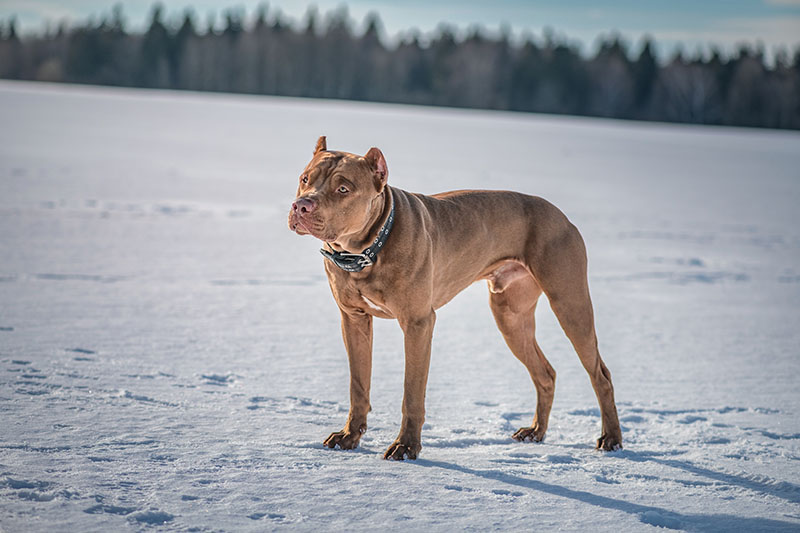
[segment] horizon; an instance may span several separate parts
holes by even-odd
[[[513,40],[540,39],[549,31],[561,42],[568,42],[585,54],[595,53],[599,43],[611,35],[619,35],[632,51],[638,50],[646,37],[651,38],[662,61],[680,51],[689,56],[707,56],[714,47],[730,56],[742,44],[763,49],[766,59],[771,62],[778,51],[783,50],[790,56],[800,51],[800,0],[739,0],[698,4],[687,0],[672,2],[669,8],[626,0],[615,0],[600,8],[585,0],[576,0],[550,5],[543,1],[504,0],[489,6],[479,2],[455,2],[448,0],[427,5],[414,1],[398,5],[382,2],[351,1],[347,3],[327,0],[310,3],[292,0],[268,3],[256,0],[228,1],[204,0],[189,2],[182,0],[164,0],[157,2],[78,0],[57,3],[49,0],[0,0],[0,20],[5,25],[14,17],[20,35],[41,34],[46,28],[64,23],[73,26],[110,16],[114,5],[121,5],[127,32],[140,32],[148,27],[155,4],[163,4],[165,21],[172,23],[182,18],[185,11],[192,10],[197,27],[205,30],[211,17],[216,21],[215,28],[221,27],[226,11],[235,10],[245,15],[245,21],[252,21],[259,6],[266,4],[270,21],[280,13],[281,18],[296,27],[303,24],[310,10],[315,9],[321,17],[344,7],[357,32],[361,32],[367,14],[376,13],[381,21],[381,38],[391,47],[410,34],[419,33],[423,38],[433,35],[443,26],[452,27],[461,38],[477,27],[485,34],[498,36],[505,27]]]

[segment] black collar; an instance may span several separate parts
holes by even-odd
[[[334,250],[330,251],[323,249],[319,249],[323,256],[345,271],[352,272],[359,272],[366,267],[373,265],[376,257],[386,242],[388,238],[393,225],[395,208],[390,188],[389,193],[390,201],[392,202],[389,216],[380,229],[377,236],[371,245],[358,255],[358,253],[338,252]]]

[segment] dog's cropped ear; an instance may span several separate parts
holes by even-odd
[[[326,137],[327,136],[320,136],[316,144],[314,154],[315,155],[321,151],[323,151],[327,150]]]
[[[364,157],[374,172],[376,188],[381,192],[386,184],[388,176],[388,170],[384,156],[378,148],[372,147]]]

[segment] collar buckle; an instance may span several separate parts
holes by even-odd
[[[329,251],[324,248],[320,249],[321,254],[327,259],[343,270],[350,272],[359,272],[365,268],[373,265],[375,258],[387,240],[394,221],[395,204],[390,191],[391,206],[388,218],[381,227],[375,240],[372,245],[360,253],[339,252],[332,249]]]
[[[374,263],[366,254],[362,253],[337,253],[338,257],[347,260],[351,258],[355,260],[357,264],[363,268],[373,265]]]

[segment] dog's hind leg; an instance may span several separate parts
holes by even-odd
[[[537,261],[530,262],[538,268],[533,273],[547,296],[551,307],[558,319],[560,324],[573,345],[585,369],[588,373],[600,407],[602,422],[602,433],[597,442],[597,448],[609,451],[622,447],[622,437],[614,397],[614,390],[610,374],[599,353],[587,276],[587,262],[585,248],[582,238],[575,227],[570,227],[560,240],[545,249]]]
[[[537,395],[537,404],[532,426],[521,428],[511,436],[516,440],[540,442],[544,439],[554,395],[556,373],[545,357],[535,339],[535,308],[542,290],[524,266],[515,263],[510,263],[505,266],[497,269],[489,279],[490,297],[490,305],[498,327],[511,351],[526,367],[534,383]]]

